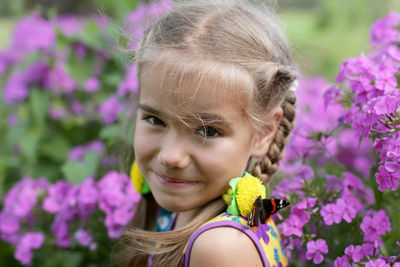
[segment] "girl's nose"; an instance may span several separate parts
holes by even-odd
[[[175,134],[170,134],[164,138],[161,142],[161,147],[158,156],[158,161],[163,165],[169,168],[178,168],[182,169],[187,167],[190,162],[190,157],[188,154],[184,144],[183,138]]]

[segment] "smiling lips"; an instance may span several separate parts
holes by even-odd
[[[164,176],[154,172],[155,175],[159,182],[165,186],[169,188],[176,189],[181,189],[189,187],[194,185],[198,183],[199,182],[188,181],[177,179],[178,178]]]

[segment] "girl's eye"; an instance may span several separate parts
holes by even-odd
[[[146,121],[150,124],[156,126],[165,126],[165,123],[160,119],[154,116],[147,116],[142,119]]]
[[[204,126],[200,128],[195,132],[202,137],[217,137],[221,135],[219,131],[213,127],[208,126]]]

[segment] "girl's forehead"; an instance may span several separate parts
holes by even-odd
[[[216,71],[215,73],[191,72],[183,72],[174,67],[170,68],[160,64],[158,66],[142,71],[140,77],[140,102],[151,102],[155,105],[159,105],[173,113],[196,113],[219,107],[228,105],[236,108],[238,110],[245,111],[248,105],[249,100],[250,90],[243,81],[240,81],[239,77],[233,77],[228,81],[224,78]],[[227,76],[233,74],[225,71]]]

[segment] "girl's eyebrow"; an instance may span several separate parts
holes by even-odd
[[[232,123],[228,121],[224,119],[224,118],[217,114],[205,112],[200,112],[202,113],[196,113],[195,116],[191,117],[184,117],[184,120],[190,120],[195,119],[201,121],[205,123],[220,123],[228,126]],[[158,116],[162,114],[163,113],[148,105],[139,103],[138,107],[143,110]]]
[[[200,112],[202,113],[196,113],[195,118],[206,123],[220,123],[226,125],[231,125],[231,122],[228,121],[224,119],[224,118],[217,114],[204,112]]]
[[[138,107],[143,110],[147,112],[151,113],[155,115],[160,115],[161,113],[161,112],[147,105],[143,104],[141,104],[139,103]]]

